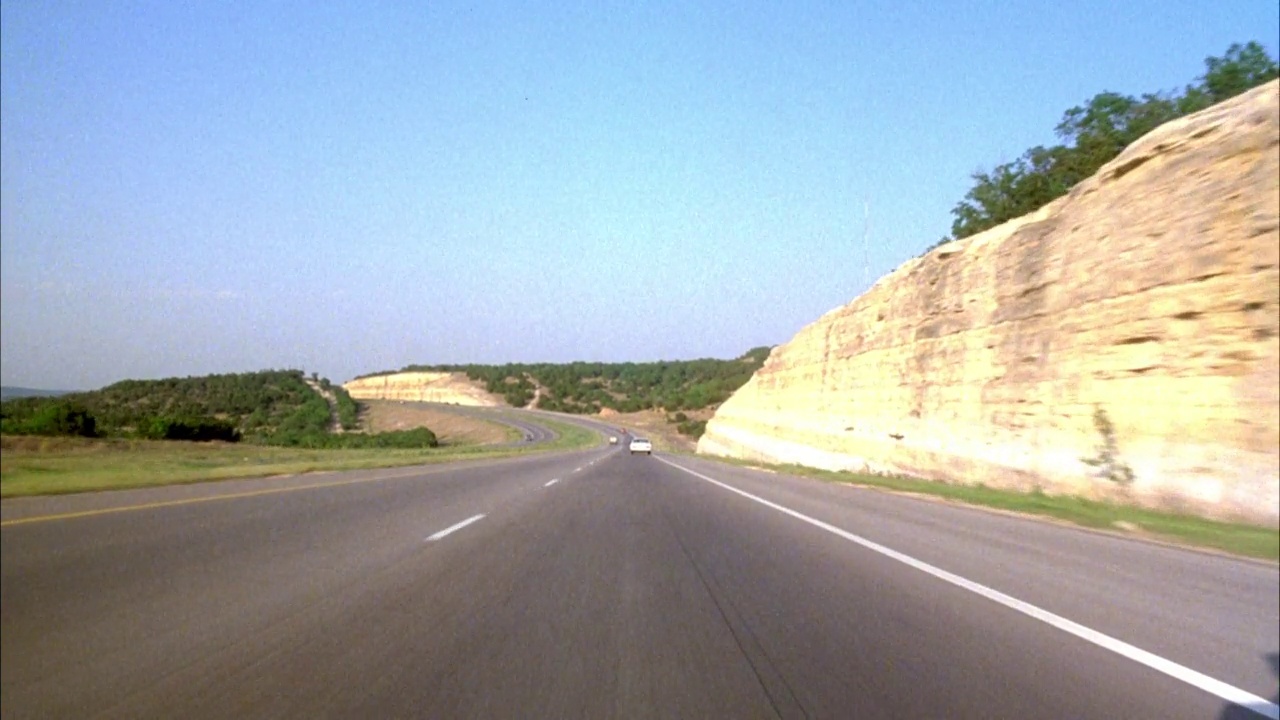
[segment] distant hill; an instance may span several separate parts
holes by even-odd
[[[0,386],[0,401],[16,398],[29,397],[55,397],[67,394],[71,391],[37,389],[21,387],[7,386]]]
[[[68,434],[67,423],[75,433],[109,437],[145,437],[159,439],[226,439],[241,438],[280,442],[326,434],[331,412],[326,400],[308,385],[300,369],[153,380],[125,380],[94,391],[36,395],[34,390],[18,397],[6,397],[0,407],[0,429],[9,434]],[[343,425],[354,426],[356,407],[347,394],[325,380],[316,380],[324,389],[334,388]]]
[[[651,410],[679,413],[714,408],[750,379],[768,357],[772,347],[756,347],[734,359],[703,359],[674,361],[611,363],[589,362],[488,365],[410,365],[398,371],[388,371],[359,376],[365,378],[405,372],[461,372],[491,393],[501,396],[512,407],[525,407],[532,404],[539,409],[580,414],[595,414],[606,408],[623,413]],[[701,426],[688,425],[688,434],[700,434]],[[682,414],[675,416],[675,421],[686,422]]]
[[[9,398],[0,403],[0,433],[16,435],[73,436],[157,440],[251,442],[263,444],[319,448],[420,449],[437,447],[439,439],[426,427],[376,433],[329,431],[334,416],[345,431],[358,427],[358,405],[343,388],[313,374],[308,379],[301,370],[271,370],[257,372],[152,380],[125,380],[95,391],[66,393],[56,396],[29,396]]]

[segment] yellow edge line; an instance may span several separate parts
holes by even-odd
[[[275,488],[212,496],[158,502],[57,514],[27,517],[0,521],[0,527],[6,527],[32,523],[79,518],[117,513],[224,500],[236,499],[304,490],[341,486],[442,473],[444,469],[437,469],[406,473],[323,483],[314,483],[284,488]]]

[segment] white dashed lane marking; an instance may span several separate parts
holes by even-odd
[[[484,518],[485,514],[478,514],[474,516],[442,530],[437,532],[426,538],[427,543],[437,541],[463,528]]]

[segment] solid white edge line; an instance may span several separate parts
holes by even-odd
[[[485,517],[485,514],[478,514],[454,525],[437,532],[426,538],[427,543],[437,541]]]
[[[657,458],[662,462],[729,491],[819,528],[916,569],[1043,622],[1055,628],[1075,636],[1272,720],[1280,720],[1280,705],[1236,687],[1092,629],[996,590],[959,576],[897,551],[747,492],[665,459]]]
[[[553,479],[548,482],[544,484],[544,487],[549,487],[559,482],[558,478],[554,479]]]

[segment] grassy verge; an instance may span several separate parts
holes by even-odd
[[[543,443],[532,446],[532,450],[566,450],[582,448],[600,443],[602,439],[599,434],[578,425],[551,420],[544,416],[537,418],[536,423],[554,431],[557,435],[556,439],[548,443]],[[528,421],[529,417],[521,416],[522,420]]]
[[[492,440],[488,442],[477,442],[470,440],[456,440],[440,439],[440,449],[465,450],[489,447],[499,442],[511,444],[518,443],[523,437],[523,433],[515,427],[493,423],[501,434],[501,440]]]
[[[574,425],[538,420],[559,434],[555,441],[521,447],[455,446],[426,449],[315,449],[272,447],[263,445],[166,441],[92,440],[77,438],[3,437],[0,442],[0,497],[43,495],[143,487],[317,471],[366,469],[435,463],[469,459],[500,458],[535,452],[572,450],[600,442],[598,436]]]
[[[912,478],[829,471],[795,465],[774,465],[723,458],[707,458],[747,467],[755,467],[834,482],[928,496],[966,504],[1047,517],[1089,528],[1102,529],[1272,561],[1280,561],[1280,530],[1241,523],[1226,522],[1199,517],[1065,495],[1049,495],[1038,492],[1028,493],[976,485],[955,485]]]

